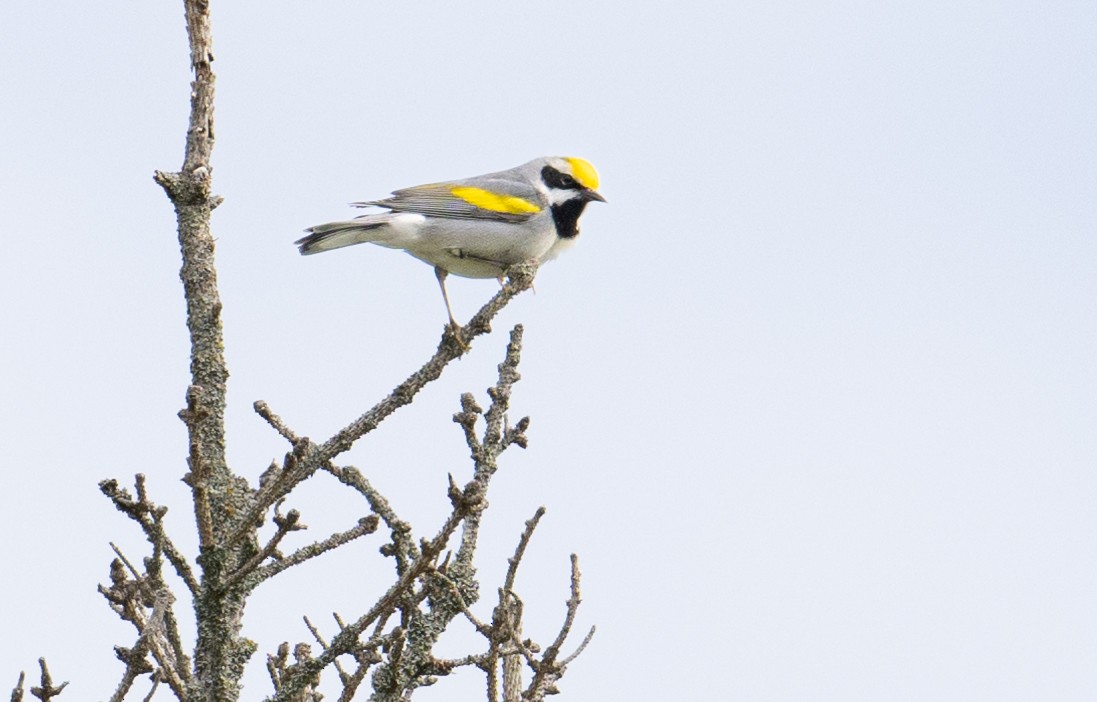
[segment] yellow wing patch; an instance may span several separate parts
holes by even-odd
[[[597,189],[599,185],[599,177],[597,172],[591,163],[581,158],[573,157],[564,158],[572,168],[572,175],[583,186],[590,189]]]
[[[490,211],[509,214],[530,214],[540,212],[541,206],[519,197],[495,193],[481,188],[461,186],[450,189],[453,195],[477,207]]]

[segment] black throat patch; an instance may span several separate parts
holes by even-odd
[[[585,200],[576,198],[557,204],[552,204],[551,209],[557,233],[561,238],[568,239],[574,238],[579,234],[578,221],[587,203]]]

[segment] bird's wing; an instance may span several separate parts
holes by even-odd
[[[374,201],[351,203],[358,207],[377,206],[396,211],[459,219],[476,219],[513,222],[525,221],[545,207],[542,196],[532,186],[511,180],[480,178],[423,185],[395,191],[390,198]]]

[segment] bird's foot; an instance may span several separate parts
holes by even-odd
[[[470,347],[467,341],[465,340],[462,328],[456,321],[451,319],[450,323],[446,326],[446,332],[461,349],[464,352],[470,351]]]

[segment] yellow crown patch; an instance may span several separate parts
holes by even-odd
[[[597,172],[591,163],[581,158],[573,157],[566,157],[565,159],[571,167],[573,177],[582,185],[587,188],[593,189],[597,189],[599,185],[599,177]]]

